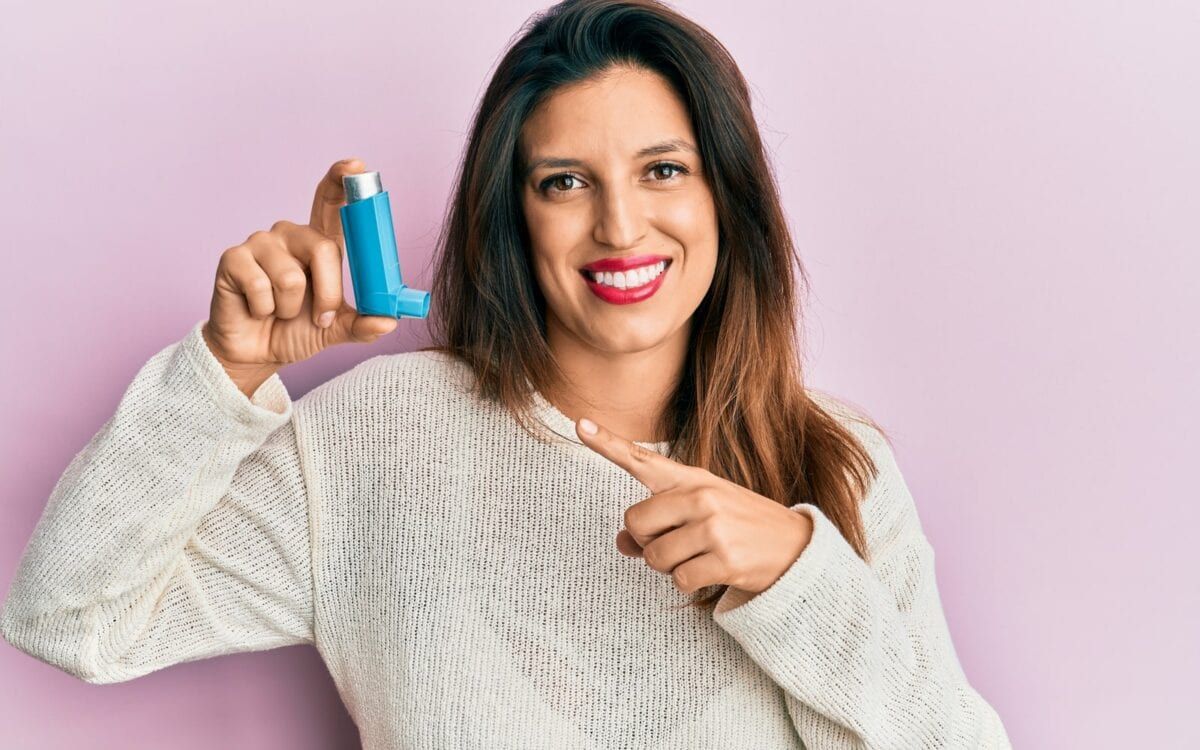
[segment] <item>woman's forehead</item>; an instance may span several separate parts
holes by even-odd
[[[527,119],[522,128],[521,137],[523,152],[529,164],[542,160],[585,159],[590,155],[619,154],[631,159],[645,158],[652,148],[664,153],[660,146],[669,143],[694,148],[694,138],[688,113],[682,101],[661,76],[640,71],[609,75],[602,80],[570,85],[550,95]]]

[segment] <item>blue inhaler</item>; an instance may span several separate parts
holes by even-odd
[[[427,316],[430,302],[430,292],[408,287],[402,282],[389,197],[383,189],[379,172],[375,171],[342,176],[347,204],[339,208],[354,293],[355,307],[360,314],[385,316],[423,318]]]

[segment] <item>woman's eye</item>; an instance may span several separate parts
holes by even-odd
[[[540,186],[542,191],[545,192],[549,191],[551,187],[557,184],[562,180],[574,180],[578,179],[574,175],[566,174],[561,174],[550,177],[543,181]],[[552,192],[569,192],[569,188],[568,190],[555,190]]]
[[[677,174],[686,174],[687,170],[681,165],[665,162],[657,164],[652,167],[652,171],[666,169],[671,170]],[[670,177],[675,177],[673,173]],[[662,182],[667,180],[658,180]]]
[[[560,193],[571,192],[571,187],[562,185],[563,180],[578,181],[577,176],[567,173],[550,176],[540,183],[539,187],[542,193]],[[688,169],[682,165],[666,162],[661,162],[650,167],[651,172],[662,174],[661,170],[668,170],[672,173],[667,175],[665,179],[653,179],[657,182],[668,182],[679,174],[688,174]]]

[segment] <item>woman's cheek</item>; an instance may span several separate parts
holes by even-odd
[[[678,209],[671,217],[671,229],[669,230],[683,248],[682,276],[685,284],[690,291],[694,287],[702,288],[700,294],[707,290],[715,270],[718,239],[718,234],[714,217],[704,204],[691,203]]]

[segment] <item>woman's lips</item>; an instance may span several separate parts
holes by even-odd
[[[672,263],[669,258],[661,256],[638,256],[638,258],[622,259],[607,259],[584,267],[580,272],[591,291],[599,298],[612,304],[629,304],[642,301],[653,295],[661,286]],[[624,262],[625,269],[640,267],[657,262],[658,258],[664,261],[664,268],[655,278],[644,284],[624,289],[598,282],[591,277],[587,270],[606,271],[604,267],[596,267],[611,262]],[[638,260],[637,264],[630,264],[625,261]]]
[[[653,265],[664,261],[669,264],[671,259],[667,256],[657,255],[638,255],[640,256],[618,257],[606,258],[595,261],[582,267],[583,271],[608,272],[625,271],[629,269]]]

